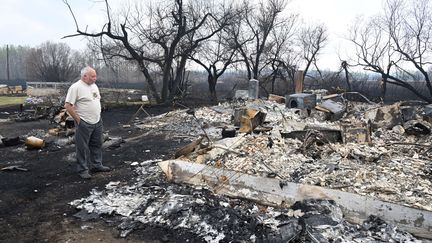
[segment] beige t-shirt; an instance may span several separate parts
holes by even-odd
[[[95,124],[99,122],[100,118],[101,110],[101,105],[100,100],[101,98],[99,90],[96,84],[89,85],[82,80],[78,80],[78,81],[71,85],[68,91],[65,101],[73,105],[74,105],[76,111],[80,118],[86,122],[91,124]]]

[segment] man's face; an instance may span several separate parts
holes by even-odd
[[[97,79],[96,71],[93,69],[89,71],[83,76],[83,81],[90,85],[91,84],[95,83]]]

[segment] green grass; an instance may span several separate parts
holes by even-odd
[[[0,106],[4,106],[13,105],[23,104],[27,96],[0,96]]]

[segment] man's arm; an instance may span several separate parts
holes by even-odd
[[[75,108],[73,105],[67,102],[66,102],[64,106],[64,107],[70,116],[72,116],[72,117],[78,125],[80,122],[80,118],[78,114],[76,113]]]

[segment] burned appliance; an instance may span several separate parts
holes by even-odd
[[[290,108],[307,109],[313,109],[316,105],[316,94],[301,93],[297,93],[297,94],[286,95],[285,101],[286,107]]]

